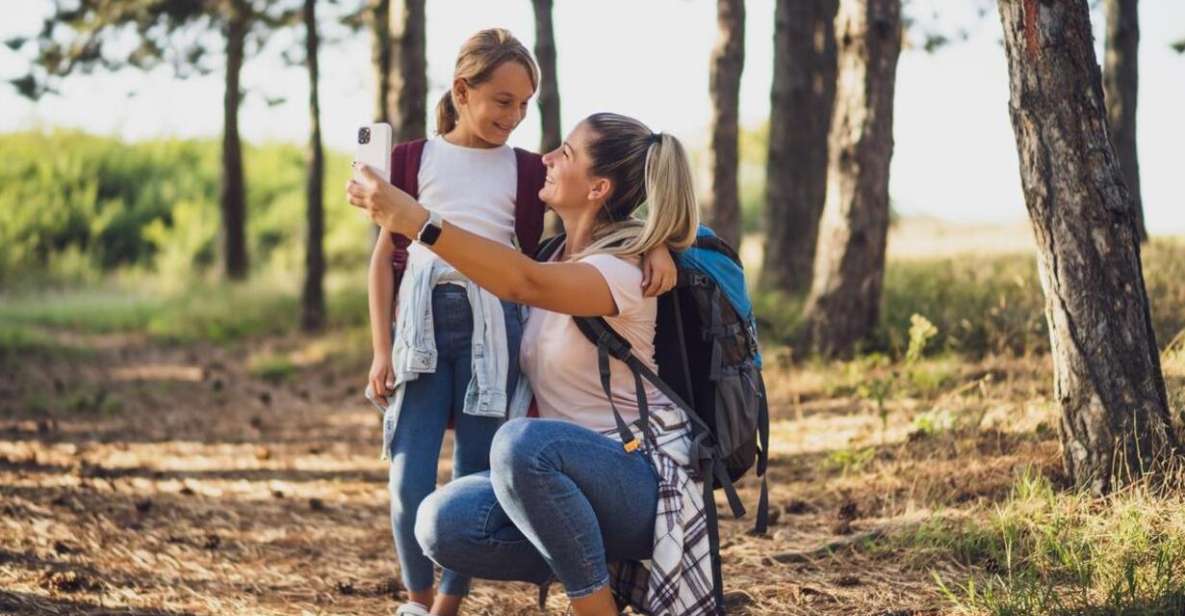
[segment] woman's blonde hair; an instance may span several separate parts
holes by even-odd
[[[453,80],[462,79],[471,87],[477,86],[490,79],[494,71],[506,62],[517,62],[527,70],[534,89],[538,90],[539,78],[539,68],[527,48],[506,29],[493,28],[480,31],[469,37],[462,46],[456,61]],[[448,133],[456,126],[459,116],[452,95],[452,84],[438,103],[436,109],[436,129],[438,134]]]
[[[654,133],[638,120],[617,114],[597,113],[584,120],[593,133],[586,147],[591,160],[590,174],[610,180],[611,190],[600,212],[590,245],[573,258],[598,253],[626,256],[641,255],[662,244],[674,249],[684,249],[694,242],[699,222],[699,215],[689,161],[682,144],[673,135]],[[644,204],[648,207],[645,219],[639,219],[633,214]]]

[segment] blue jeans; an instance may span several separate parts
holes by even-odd
[[[491,470],[455,480],[432,494],[421,504],[415,531],[424,553],[443,567],[471,577],[544,584],[555,575],[572,598],[587,596],[605,586],[609,580],[607,564],[619,559],[641,560],[651,557],[658,495],[658,477],[648,457],[640,451],[627,454],[620,442],[570,422],[548,419],[518,418],[505,423],[495,435],[490,454]]]
[[[414,536],[416,512],[424,498],[436,488],[437,465],[443,438],[449,419],[453,419],[455,434],[453,478],[461,477],[488,469],[490,444],[503,419],[461,413],[466,389],[472,375],[471,340],[473,328],[472,313],[465,289],[454,284],[442,284],[433,289],[432,297],[435,341],[438,353],[437,370],[407,383],[403,404],[390,444],[389,480],[391,524],[403,582],[408,591],[422,591],[432,587],[434,579],[433,563],[425,556]],[[510,388],[518,380],[518,348],[522,329],[518,310],[506,303],[506,321],[511,363],[508,376]],[[440,592],[463,597],[468,591],[468,579],[445,569],[441,577]]]

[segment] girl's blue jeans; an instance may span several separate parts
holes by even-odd
[[[498,418],[468,415],[461,412],[466,388],[472,376],[471,341],[473,330],[472,313],[465,288],[451,284],[441,284],[433,289],[432,297],[435,341],[438,355],[436,371],[409,381],[388,451],[390,459],[389,479],[391,526],[404,585],[410,592],[432,589],[434,578],[433,563],[425,555],[415,537],[416,513],[422,501],[436,488],[437,466],[444,434],[451,417],[455,428],[452,477],[456,478],[488,470],[491,441],[502,420]],[[513,390],[518,375],[518,351],[522,328],[517,307],[505,303],[507,337],[510,350],[509,391]],[[440,592],[463,597],[468,591],[469,579],[445,568],[441,577]]]

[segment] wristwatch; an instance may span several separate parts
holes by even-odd
[[[415,239],[422,244],[429,246],[433,245],[437,240],[442,230],[442,218],[437,212],[429,210],[429,217],[421,228],[417,234]]]

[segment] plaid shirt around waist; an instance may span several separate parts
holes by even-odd
[[[674,406],[651,407],[649,429],[654,441],[644,438],[643,453],[651,459],[658,476],[659,489],[655,526],[653,555],[647,561],[619,561],[610,565],[610,586],[618,599],[643,614],[655,616],[713,616],[718,613],[714,592],[710,545],[702,482],[694,477],[690,458],[691,444],[691,424],[682,410]],[[603,433],[608,437],[621,440],[614,429]],[[642,434],[647,434],[640,420],[633,423]]]

